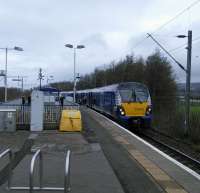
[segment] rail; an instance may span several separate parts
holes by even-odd
[[[44,187],[42,183],[43,181],[43,158],[42,153],[40,149],[38,149],[34,154],[31,160],[30,166],[29,179],[29,187],[10,187],[10,190],[29,190],[29,193],[33,193],[33,191],[64,191],[64,193],[66,193],[70,191],[71,190],[70,185],[70,154],[71,154],[70,150],[68,150],[66,156],[65,161],[64,186],[65,187]],[[38,186],[34,186],[34,178],[35,164],[38,157],[39,155],[39,188]]]
[[[8,189],[9,189],[11,182],[11,178],[12,168],[11,164],[12,156],[12,151],[10,149],[6,149],[5,151],[0,154],[0,159],[4,157],[9,154],[9,166],[8,181]]]
[[[200,174],[199,170],[200,162],[200,161],[193,158],[181,151],[165,143],[160,141],[161,140],[156,139],[153,137],[143,133],[142,136],[142,137],[148,139],[146,140],[150,140],[150,141],[155,143],[155,144],[159,145],[159,149],[163,148],[162,149],[162,151],[169,150],[168,155],[170,151],[170,156],[177,160],[177,161],[181,162],[188,167],[197,173]],[[181,161],[180,159],[181,157]]]

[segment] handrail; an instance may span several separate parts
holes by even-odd
[[[30,165],[29,182],[29,187],[10,187],[11,190],[29,190],[29,193],[33,193],[34,190],[41,191],[64,191],[64,193],[68,193],[71,189],[70,184],[70,155],[71,153],[69,149],[67,152],[67,153],[65,161],[64,181],[64,187],[45,187],[42,185],[43,173],[43,164],[42,153],[40,149],[38,149],[34,154],[32,157]],[[39,188],[38,186],[34,186],[34,180],[35,163],[38,157],[39,157]]]
[[[70,187],[70,155],[71,153],[69,149],[67,152],[65,163],[65,169],[64,184],[64,193],[65,193],[69,192],[71,188]]]
[[[37,157],[39,156],[39,184],[41,189],[42,187],[42,183],[43,171],[42,156],[41,151],[39,148],[33,156],[31,161],[30,170],[29,182],[30,184],[30,193],[33,193],[33,177],[35,166],[35,162]]]
[[[7,155],[8,153],[9,155],[9,167],[8,182],[8,189],[10,189],[11,181],[11,173],[12,169],[11,164],[12,157],[12,153],[11,149],[6,149],[5,151],[0,154],[0,159]]]

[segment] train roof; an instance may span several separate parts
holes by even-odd
[[[40,91],[52,93],[53,92],[60,92],[60,90],[56,88],[50,87],[43,87],[39,89]]]
[[[125,88],[129,86],[146,87],[144,84],[137,82],[121,82],[123,83],[114,84],[102,87],[91,89],[81,90],[77,91],[77,93],[81,93],[96,92],[103,92],[110,91],[114,91],[118,90],[119,87],[123,88],[123,87]]]

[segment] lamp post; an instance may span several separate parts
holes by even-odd
[[[187,37],[186,35],[178,35],[175,37],[180,38],[188,38],[187,49],[187,68],[186,68],[179,62],[163,47],[152,35],[148,33],[148,37],[151,37],[154,42],[163,50],[167,53],[169,57],[173,59],[177,64],[186,74],[186,86],[185,103],[186,110],[185,115],[185,129],[184,134],[187,135],[190,128],[190,93],[191,75],[191,68],[192,50],[192,31],[190,30],[189,29]]]
[[[5,78],[4,80],[6,81],[4,81],[5,87],[5,102],[7,102],[7,62],[8,50],[9,50],[23,51],[23,48],[15,46],[14,48],[10,48],[6,47],[4,48],[0,48],[1,50],[5,50],[5,76],[4,74]]]
[[[86,47],[83,45],[79,45],[75,46],[71,44],[66,44],[65,47],[69,48],[74,49],[74,79],[73,94],[73,101],[75,102],[76,87],[76,49],[82,49]]]
[[[24,87],[24,80],[25,76],[19,76],[16,78],[12,79],[12,81],[19,82],[21,82],[21,91],[23,95]]]
[[[192,30],[191,32],[189,29],[187,37],[186,35],[179,35],[176,37],[181,38],[186,38],[186,37],[188,38],[188,42],[187,45],[188,43],[186,50],[187,48],[187,61],[186,78],[186,85],[185,102],[186,107],[185,116],[185,135],[187,135],[190,128],[190,95],[191,79],[191,66],[192,50]]]

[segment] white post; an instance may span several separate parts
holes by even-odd
[[[42,131],[43,129],[43,121],[44,105],[44,95],[42,91],[34,90],[33,91],[31,95],[31,131]]]
[[[76,48],[74,48],[74,82],[73,95],[73,100],[75,104],[76,100],[75,102],[76,88]]]
[[[5,102],[7,102],[7,58],[8,52],[8,48],[5,48],[6,53],[5,64]]]

